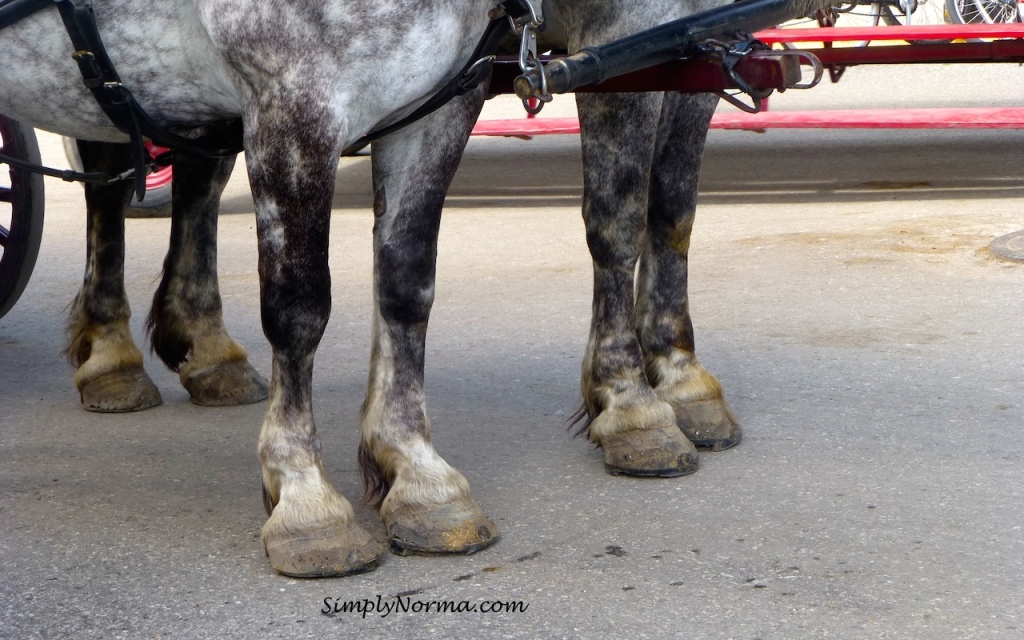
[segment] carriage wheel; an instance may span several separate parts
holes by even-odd
[[[133,199],[125,216],[134,218],[145,217],[167,217],[171,215],[173,167],[169,166],[158,167],[146,176],[146,187],[145,198],[141,201]],[[160,146],[148,141],[144,144],[151,157],[155,157],[170,149]]]
[[[0,317],[4,316],[13,306],[23,291],[33,270],[41,241],[44,206],[44,188],[42,175],[11,167],[1,167],[0,172]],[[0,115],[0,153],[36,164],[40,164],[40,154],[34,131]]]

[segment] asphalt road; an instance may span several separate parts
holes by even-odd
[[[589,323],[591,274],[579,211],[581,187],[577,138],[472,140],[443,219],[437,293],[427,354],[427,393],[436,446],[471,481],[477,499],[503,530],[500,544],[469,558],[387,557],[375,573],[338,580],[302,581],[277,576],[262,556],[258,539],[263,517],[255,441],[265,406],[213,409],[192,406],[174,374],[148,360],[166,404],[138,415],[97,415],[81,410],[62,351],[66,307],[76,292],[85,259],[80,187],[48,179],[45,238],[37,270],[22,300],[0,325],[0,638],[368,638],[1007,639],[1024,637],[1024,418],[1022,369],[1024,265],[992,257],[986,247],[994,237],[1024,228],[1024,131],[768,131],[711,134],[691,255],[691,300],[701,360],[720,377],[746,438],[736,450],[702,456],[698,474],[668,481],[606,476],[599,452],[566,432],[565,423],[577,404],[579,366]],[[341,161],[331,230],[334,312],[317,356],[314,399],[328,474],[353,502],[361,495],[355,457],[358,412],[365,386],[369,348],[371,200],[368,157]],[[841,84],[778,97],[772,108],[879,106],[1023,106],[1024,68],[949,67],[851,70]],[[239,169],[224,200],[219,251],[226,321],[262,371],[269,371],[269,352],[259,325],[253,204]],[[167,244],[167,219],[128,220],[126,278],[137,340]],[[395,602],[419,601],[523,601],[524,612],[335,612],[347,600]],[[357,517],[379,538],[384,532],[372,509],[357,504]],[[44,157],[62,163],[56,139],[44,136]]]

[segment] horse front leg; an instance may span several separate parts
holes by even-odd
[[[404,555],[411,553],[473,553],[498,539],[497,528],[473,500],[467,480],[438,454],[431,442],[430,423],[425,411],[424,356],[427,325],[434,294],[437,242],[443,200],[484,98],[481,90],[453,102],[427,119],[373,143],[374,211],[374,295],[373,340],[368,388],[361,419],[360,465],[369,499],[379,504],[392,551]]]
[[[162,280],[155,294],[147,325],[153,349],[168,367],[179,373],[180,379],[195,404],[210,406],[235,405],[255,402],[267,398],[267,381],[249,364],[245,350],[229,336],[223,322],[217,275],[217,231],[219,203],[236,158],[208,158],[177,150],[174,165],[174,180],[172,188],[172,219],[170,245],[164,264]]]
[[[69,342],[67,353],[69,360],[76,368],[74,380],[85,409],[101,412],[125,412],[143,410],[160,404],[162,400],[158,390],[143,369],[143,355],[132,339],[129,323],[131,314],[124,287],[124,213],[132,195],[132,182],[122,181],[109,185],[85,184],[85,196],[87,211],[87,262],[83,284],[71,307],[68,324]],[[78,150],[85,171],[119,173],[132,164],[127,145],[78,141]]]
[[[584,431],[604,452],[606,470],[613,474],[672,477],[694,472],[699,464],[696,450],[677,428],[673,408],[656,394],[645,375],[644,358],[635,332],[634,273],[645,235],[648,189],[655,130],[661,101],[658,95],[628,94],[577,94],[584,157],[584,192],[583,213],[594,270],[594,294],[591,329],[583,364],[582,381]]]
[[[736,445],[741,439],[740,428],[724,400],[722,388],[717,379],[698,362],[694,352],[694,336],[687,295],[689,241],[695,215],[699,170],[708,128],[717,100],[712,95],[686,95],[673,93],[665,95],[655,147],[648,211],[648,229],[638,272],[637,301],[637,331],[644,356],[646,373],[658,396],[673,407],[680,428],[697,447],[721,450]]]
[[[262,543],[273,567],[283,574],[300,577],[345,575],[374,569],[382,548],[356,523],[351,504],[333,488],[324,472],[312,409],[312,378],[314,354],[325,329],[331,306],[331,288],[328,261],[328,241],[333,187],[341,145],[338,136],[343,127],[323,113],[318,119],[312,104],[265,104],[252,111],[261,115],[247,119],[245,126],[247,165],[256,207],[263,330],[273,349],[269,402],[257,447],[262,464],[265,504],[270,515],[262,530]],[[308,116],[289,119],[294,114]]]

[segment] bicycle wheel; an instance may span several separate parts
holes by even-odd
[[[949,24],[946,8],[946,4],[941,0],[909,0],[908,3],[897,2],[893,4],[887,4],[882,7],[881,16],[882,20],[886,25],[895,26],[899,25],[916,26]]]
[[[855,0],[848,0],[839,5],[820,10],[805,18],[796,20],[786,23],[787,27],[809,28],[820,27],[873,27],[879,24],[882,6],[878,3],[862,2]],[[852,46],[865,46],[868,41],[858,41],[848,43]]]
[[[1005,23],[1022,22],[1022,18],[1017,0],[946,0],[946,6],[951,22],[959,24],[998,23]]]
[[[7,170],[0,169],[0,317],[4,316],[14,305],[24,290],[35,264],[41,240],[44,208],[44,188],[42,175],[7,166]],[[34,131],[0,115],[0,153],[35,164],[40,164],[40,154]]]

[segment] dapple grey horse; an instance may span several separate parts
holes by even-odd
[[[155,5],[119,0],[94,0],[100,30],[122,79],[151,116],[167,127],[186,130],[233,117],[243,118],[246,162],[256,206],[262,322],[273,351],[268,406],[258,445],[268,513],[261,540],[275,570],[294,576],[342,575],[372,569],[381,554],[380,544],[355,523],[350,503],[334,490],[324,473],[310,399],[313,357],[329,316],[331,298],[327,248],[333,180],[340,151],[373,129],[402,118],[455,74],[471,54],[496,0],[446,0],[431,3],[357,0],[261,3],[232,0],[171,0]],[[718,450],[736,444],[741,436],[716,380],[696,359],[686,294],[688,242],[694,215],[698,170],[714,97],[667,94],[578,95],[585,162],[584,218],[594,265],[593,321],[582,370],[582,430],[603,449],[608,472],[645,476],[678,476],[697,470],[696,445]],[[375,304],[370,378],[361,417],[360,463],[369,495],[378,503],[391,548],[398,553],[471,553],[497,540],[497,529],[472,498],[467,480],[432,447],[424,402],[424,343],[434,288],[436,244],[443,199],[486,93],[483,86],[428,117],[373,143]],[[176,164],[171,247],[149,321],[154,347],[201,404],[257,401],[264,394],[262,381],[222,326],[215,261],[216,202],[233,162],[180,155]],[[123,209],[130,197],[129,186],[87,188],[91,241],[85,282],[73,308],[71,357],[79,365],[75,380],[87,406],[99,410],[136,410],[160,401],[127,328],[128,306],[118,274],[123,265]],[[107,143],[125,141],[82,86],[57,11],[47,10],[1,32],[0,113],[61,134]],[[548,6],[552,35],[572,50],[620,37],[717,4],[722,0],[641,0],[637,3],[559,0]],[[88,168],[120,169],[128,163],[122,147],[84,142],[80,148]]]

